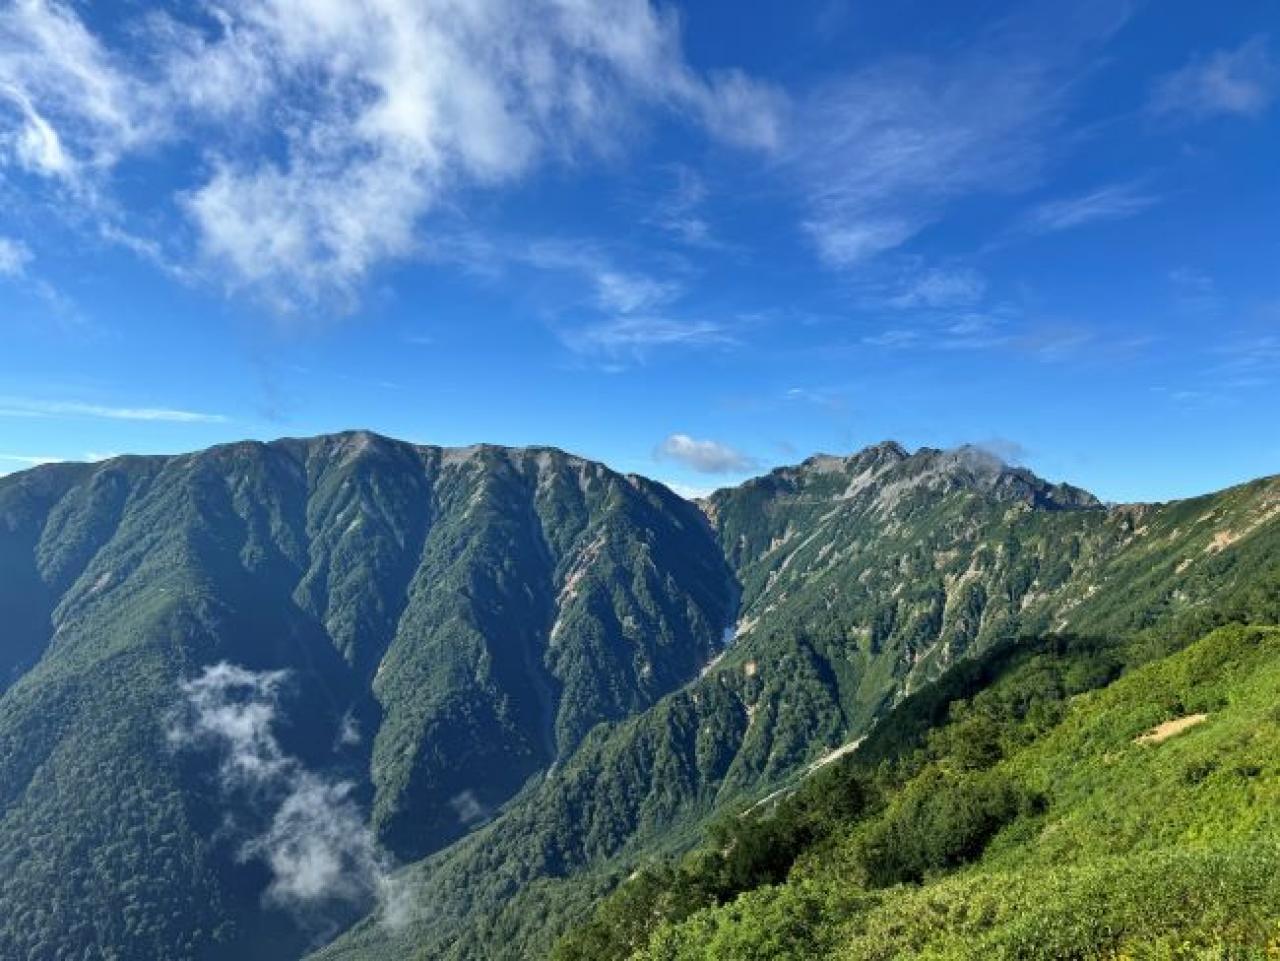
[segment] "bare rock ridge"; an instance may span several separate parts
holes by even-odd
[[[1088,491],[1065,483],[1054,484],[1044,480],[1025,468],[1008,464],[993,453],[979,446],[966,445],[948,450],[924,447],[911,454],[897,441],[887,440],[846,456],[823,454],[811,456],[798,465],[779,468],[767,475],[747,483],[773,483],[781,486],[798,485],[807,477],[825,478],[831,495],[848,498],[870,490],[879,492],[879,499],[887,506],[892,506],[903,492],[912,489],[924,489],[937,493],[965,489],[987,492],[999,499],[1045,509],[1090,509],[1103,507],[1102,503]],[[845,487],[837,489],[829,486],[836,478],[846,478]]]

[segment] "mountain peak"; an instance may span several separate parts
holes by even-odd
[[[940,489],[963,488],[985,492],[1002,500],[1021,501],[1031,506],[1046,509],[1089,509],[1102,507],[1101,501],[1086,490],[1063,483],[1055,484],[1043,479],[1027,468],[1010,464],[988,449],[978,445],[967,444],[951,449],[921,448],[903,462],[904,479],[913,485]]]
[[[878,465],[887,466],[907,459],[911,455],[901,444],[893,440],[885,440],[848,455],[838,455],[819,453],[806,458],[798,468],[823,473],[848,473],[851,466],[859,470]]]
[[[906,459],[910,454],[898,441],[891,439],[887,439],[878,443],[864,448],[857,456],[873,455],[883,457],[891,457],[899,459]]]
[[[844,500],[862,495],[871,496],[882,508],[893,508],[907,491],[926,489],[942,493],[958,490],[978,491],[1001,500],[1020,502],[1043,509],[1084,509],[1101,507],[1101,502],[1089,492],[1071,485],[1050,483],[1023,467],[1011,465],[984,446],[968,444],[949,449],[922,447],[912,453],[895,440],[885,440],[848,455],[816,454],[798,465],[775,473],[803,484],[805,477],[822,486],[837,480],[829,495]]]

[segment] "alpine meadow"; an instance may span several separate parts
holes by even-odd
[[[1208,6],[1188,0],[734,3],[724,0],[0,0],[0,961],[1280,961],[1280,9],[1266,0]]]

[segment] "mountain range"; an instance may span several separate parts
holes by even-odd
[[[1266,478],[1198,498],[1163,504],[1105,505],[1083,489],[1047,482],[978,448],[908,451],[889,441],[848,456],[817,456],[691,503],[655,482],[549,448],[437,448],[357,433],[223,446],[194,454],[47,465],[0,479],[0,957],[30,959],[519,959],[544,957],[641,868],[698,849],[716,820],[774,807],[825,771],[860,763],[893,733],[932,731],[943,715],[918,708],[964,677],[974,690],[998,683],[974,667],[1054,639],[1090,654],[1062,668],[1081,692],[1170,657],[1223,623],[1280,624],[1280,478]],[[1101,670],[1096,651],[1122,651]]]

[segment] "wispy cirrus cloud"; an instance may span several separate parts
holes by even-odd
[[[902,309],[923,308],[945,308],[968,307],[980,302],[986,293],[987,285],[986,278],[979,272],[971,268],[935,268],[927,269],[908,278],[903,289],[888,298],[888,305]]]
[[[647,223],[661,230],[685,246],[704,249],[727,249],[731,246],[716,236],[704,210],[710,192],[704,177],[687,164],[674,164],[667,168],[673,179],[673,185],[653,202],[645,218]]]
[[[1001,83],[985,62],[948,64],[919,60],[902,60],[863,70],[823,89],[810,99],[789,159],[806,195],[810,214],[803,225],[821,258],[832,267],[847,268],[899,247],[937,219],[948,202],[966,193],[1015,189],[1032,181],[1040,162],[1039,136],[1047,120],[1048,106],[1044,80],[1036,72],[1014,71]]]
[[[459,265],[486,281],[507,282],[513,275],[536,274],[538,279],[523,288],[559,342],[584,359],[601,362],[605,369],[617,370],[643,360],[656,350],[687,348],[727,347],[738,343],[740,330],[749,324],[749,318],[709,319],[689,315],[694,312],[682,304],[697,269],[682,257],[581,237],[548,236],[535,238],[467,233],[460,235],[454,247]]]
[[[32,258],[29,248],[21,242],[10,237],[0,236],[0,277],[17,277],[23,274]]]
[[[154,11],[113,35],[137,40],[133,49],[120,49],[89,28],[73,6],[53,0],[20,0],[0,28],[0,156],[27,173],[110,194],[110,174],[126,162],[164,150],[177,157],[194,145],[198,159],[167,204],[190,228],[191,246],[204,269],[232,289],[249,290],[284,308],[328,299],[349,303],[371,270],[431,245],[422,222],[463,190],[496,188],[522,179],[543,162],[607,152],[647,113],[683,117],[718,140],[747,149],[774,149],[785,103],[780,93],[736,70],[699,74],[684,59],[678,17],[648,0],[607,0],[602,4],[489,0],[450,6],[447,16],[413,0],[339,4],[268,0],[166,13]]]
[[[82,178],[112,166],[125,152],[153,138],[159,131],[154,125],[164,116],[152,93],[131,78],[126,67],[99,42],[69,5],[41,0],[20,0],[7,6],[0,24],[0,133],[0,157],[35,175],[49,177],[82,189],[89,186]]]
[[[647,276],[608,269],[597,273],[595,279],[598,301],[601,309],[629,314],[642,310],[649,310],[671,301],[679,293],[679,286],[673,282],[658,280]]]
[[[59,417],[181,423],[226,423],[229,419],[226,415],[170,408],[112,406],[71,401],[50,401],[24,398],[0,397],[0,417]]]
[[[1197,57],[1180,69],[1159,79],[1154,86],[1148,107],[1154,116],[1198,120],[1218,115],[1256,117],[1265,112],[1274,101],[1280,80],[1280,66],[1271,55],[1268,38],[1258,34],[1234,49],[1218,50],[1206,57]]]
[[[1223,301],[1213,277],[1204,271],[1192,267],[1182,266],[1169,271],[1168,278],[1173,289],[1176,303],[1185,310],[1201,313],[1211,312],[1223,306]]]
[[[654,449],[654,456],[657,461],[675,462],[700,473],[713,474],[743,473],[758,467],[758,460],[725,443],[708,439],[697,439],[682,433],[673,433],[666,438]]]
[[[902,246],[943,216],[949,204],[966,196],[1016,193],[1037,184],[1067,103],[1072,80],[1090,56],[1128,17],[1127,4],[1086,3],[1074,6],[1068,16],[1062,8],[1036,3],[991,28],[953,57],[899,58],[873,65],[825,85],[798,107],[784,165],[804,194],[810,214],[803,225],[820,257],[831,267],[847,269]]]
[[[1280,377],[1280,336],[1266,334],[1261,336],[1239,337],[1217,348],[1215,352],[1221,359],[1212,369],[1217,386],[1242,387],[1257,387],[1272,384]]]
[[[638,315],[614,317],[591,322],[561,331],[561,340],[577,353],[601,356],[614,360],[639,360],[655,349],[681,347],[700,347],[729,346],[736,342],[735,335],[724,325],[715,321]]]
[[[1250,393],[1272,391],[1280,381],[1280,337],[1273,334],[1236,331],[1205,351],[1210,362],[1199,367],[1176,386],[1157,385],[1150,388],[1151,392],[1183,405],[1202,407],[1232,406],[1241,404]]]
[[[900,327],[894,327],[863,336],[862,342],[871,346],[889,349],[902,349],[920,346],[925,340],[925,334],[924,330]]]
[[[1085,326],[1046,322],[1029,322],[1016,311],[998,308],[988,311],[918,316],[913,326],[898,325],[864,336],[861,342],[868,346],[891,351],[962,352],[998,350],[1023,355],[1047,362],[1067,360],[1096,342],[1096,333]],[[1117,345],[1128,349],[1139,345]]]
[[[1044,202],[1031,209],[1023,220],[1022,227],[1028,232],[1041,234],[1058,232],[1094,223],[1122,220],[1136,215],[1160,203],[1160,197],[1143,190],[1135,183],[1122,183],[1104,186],[1085,193]]]
[[[739,334],[746,321],[692,317],[680,303],[687,293],[686,276],[672,276],[670,270],[659,275],[643,267],[622,266],[616,257],[594,242],[545,239],[526,244],[509,244],[490,247],[490,263],[525,267],[566,276],[573,282],[568,303],[553,308],[551,326],[561,342],[579,356],[601,362],[607,369],[616,370],[646,359],[653,351],[735,346],[739,341]]]
[[[510,244],[489,248],[490,260],[495,263],[503,262],[547,272],[556,272],[571,275],[588,287],[588,304],[605,313],[631,314],[654,311],[678,299],[684,292],[683,284],[677,279],[667,276],[659,277],[641,268],[621,266],[615,258],[598,245],[590,242],[548,238],[525,244]]]
[[[782,395],[784,400],[791,403],[805,403],[835,413],[843,412],[847,410],[849,403],[846,389],[840,388],[790,387]]]
[[[50,321],[65,331],[76,331],[82,334],[89,332],[90,328],[76,303],[69,297],[47,280],[37,274],[32,267],[36,260],[35,254],[25,242],[12,237],[0,235],[0,280],[7,281],[33,299],[39,306],[39,323],[47,327]]]

